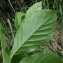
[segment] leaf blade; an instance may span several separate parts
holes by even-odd
[[[16,12],[15,17],[15,23],[14,21],[16,29],[18,29],[19,26],[21,22],[24,18],[25,17],[25,13],[21,12]]]
[[[10,57],[7,51],[6,50],[7,46],[6,39],[5,35],[3,34],[1,29],[2,27],[1,23],[0,26],[0,37],[2,50],[3,59],[3,63],[9,63],[10,61]]]
[[[39,11],[35,13],[29,17],[26,18],[21,24],[15,38],[13,48],[11,54],[11,59],[15,53],[19,51],[21,52],[24,51],[30,52],[36,50],[39,46],[43,45],[48,42],[51,38],[54,32],[56,23],[56,11],[45,9],[41,11]],[[30,48],[29,46],[30,44]]]
[[[42,10],[42,2],[37,2],[39,3],[36,3],[33,5],[27,10],[26,15],[25,17],[29,17],[31,15],[35,12]]]
[[[63,63],[61,59],[59,57],[52,53],[48,52],[44,52],[42,53],[38,53],[28,57],[23,58],[19,63]]]

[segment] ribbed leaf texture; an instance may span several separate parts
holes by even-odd
[[[56,11],[45,9],[44,10],[38,11],[34,13],[30,16],[24,19],[25,20],[21,22],[23,23],[21,23],[18,31],[14,40],[14,43],[11,54],[11,59],[15,53],[20,52],[21,53],[23,51],[30,52],[35,50],[39,47],[43,45],[49,41],[52,37],[55,29],[56,23]]]
[[[37,2],[39,3],[36,3],[29,8],[26,13],[26,16],[24,17],[29,17],[31,15],[35,12],[40,11],[38,10],[42,10],[42,2]]]

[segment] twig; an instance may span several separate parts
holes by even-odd
[[[8,0],[9,3],[15,14],[15,11],[12,5],[10,0]]]

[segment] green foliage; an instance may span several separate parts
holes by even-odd
[[[14,40],[14,44],[12,50],[11,56],[12,56],[17,52],[21,51],[25,51],[29,52],[33,51],[39,47],[40,46],[44,44],[50,40],[53,34],[54,29],[55,31],[56,19],[56,11],[49,10],[45,9],[45,10],[38,11],[34,13],[31,15],[29,16],[31,17],[26,17],[22,23],[21,24],[18,31],[17,32],[17,33]]]
[[[15,36],[13,46],[11,52],[11,54],[8,53],[7,45],[6,42],[6,38],[4,34],[3,35],[1,28],[1,24],[0,27],[0,37],[2,49],[3,61],[3,63],[17,63],[15,62],[20,63],[43,63],[41,62],[46,63],[62,63],[62,61],[59,57],[54,54],[50,52],[46,52],[34,54],[30,56],[22,58],[24,57],[21,55],[24,51],[24,53],[28,52],[26,53],[32,52],[36,50],[41,46],[42,46],[48,42],[52,37],[54,33],[56,25],[57,16],[55,15],[57,14],[55,10],[44,9],[42,10],[41,11],[42,7],[41,2],[39,2],[37,3],[32,6],[31,7],[26,13],[25,15],[23,12],[17,12],[15,16],[15,26],[17,30],[17,32]],[[12,28],[9,19],[8,22],[11,29],[12,32]],[[18,57],[18,60],[15,58]],[[16,62],[13,61],[17,60],[16,61]],[[25,16],[24,18],[22,17]]]
[[[63,33],[63,0],[42,0],[43,8],[45,8],[57,10],[57,14],[58,18],[57,18],[59,23],[60,29],[60,34],[62,37]]]
[[[34,54],[31,56],[23,58],[19,63],[63,63],[55,54],[48,52],[42,52],[44,53],[40,53]]]
[[[21,12],[16,12],[15,17],[15,25],[16,29],[18,29],[20,24],[21,24],[21,22],[24,18],[25,17],[25,13]]]
[[[12,37],[14,38],[13,28],[12,27],[11,23],[9,19],[7,19],[8,23],[12,33]]]
[[[1,29],[2,27],[1,23],[0,25],[0,37],[2,50],[3,59],[3,63],[9,63],[10,59],[10,57],[7,51],[7,47],[6,38],[4,34],[3,34]]]
[[[28,17],[37,11],[42,10],[42,2],[37,2],[39,3],[36,3],[29,8],[26,13],[26,18],[28,15]]]

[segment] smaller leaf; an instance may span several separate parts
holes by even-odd
[[[59,57],[52,53],[46,52],[42,52],[44,53],[38,53],[28,57],[23,58],[19,63],[63,63],[61,59]]]
[[[15,17],[15,26],[17,30],[21,22],[24,18],[25,17],[25,13],[21,12],[16,12]]]
[[[42,10],[42,2],[37,2],[39,3],[36,3],[29,8],[26,13],[26,17],[30,17],[30,14],[31,16],[34,12]]]

